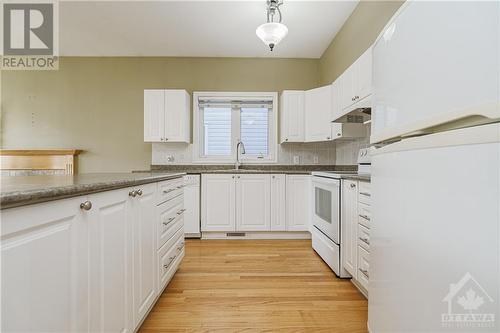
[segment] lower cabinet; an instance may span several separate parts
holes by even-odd
[[[286,220],[286,175],[282,174],[273,174],[271,178],[271,231],[286,231],[287,227]]]
[[[286,175],[286,209],[287,231],[310,231],[311,207],[311,183],[309,175]]]
[[[89,332],[89,305],[87,297],[88,271],[88,226],[79,207],[82,198],[60,200],[56,210],[51,202],[24,207],[1,210],[1,262],[2,266],[1,289],[1,332]]]
[[[271,188],[271,176],[268,174],[243,174],[236,176],[236,230],[241,231],[271,231],[271,225],[270,220],[271,216],[270,200]]]
[[[89,332],[131,332],[133,328],[133,319],[131,312],[133,302],[132,297],[132,262],[133,248],[132,225],[134,217],[130,214],[133,204],[129,198],[129,189],[122,189],[89,195],[88,198],[82,198],[82,202],[88,201],[93,205],[89,211],[82,210],[82,215],[89,227],[89,240],[88,245],[89,257],[88,276],[89,328]]]
[[[342,207],[341,226],[342,234],[341,251],[343,259],[344,268],[354,277],[357,273],[357,240],[358,218],[358,188],[357,181],[347,180],[342,180]]]
[[[67,199],[2,210],[1,247],[2,274],[1,285],[1,332],[132,332],[136,330],[165,286],[176,271],[184,252],[182,216],[176,220],[177,233],[167,240],[162,250],[157,248],[157,228],[159,211],[157,207],[157,183],[121,189]],[[160,260],[159,255],[167,253],[176,260],[167,263],[164,255]]]
[[[235,231],[235,175],[227,174],[207,174],[202,176],[201,224],[201,231]]]

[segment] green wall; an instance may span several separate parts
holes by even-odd
[[[79,158],[79,172],[104,172],[149,169],[151,162],[151,144],[143,143],[143,90],[149,88],[183,88],[191,91],[280,91],[284,89],[307,89],[318,84],[318,60],[308,59],[201,58],[130,57],[88,58],[71,57],[61,59],[58,71],[3,71],[2,76],[2,148],[12,149],[77,148],[85,151]]]

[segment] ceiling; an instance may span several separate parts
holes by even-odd
[[[255,28],[266,21],[266,0],[252,1],[233,1],[70,1],[60,2],[59,12],[60,22],[60,55],[65,56],[162,56],[205,57],[273,57],[296,58],[319,58],[356,6],[359,1],[299,1],[285,0],[282,8],[283,22],[289,29],[288,35],[271,53],[255,34]]]

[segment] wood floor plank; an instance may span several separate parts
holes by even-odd
[[[178,271],[142,325],[140,332],[232,333],[237,332],[251,333],[263,332],[366,333],[367,311],[367,300],[348,280],[336,278],[330,269],[312,249],[309,240],[186,240],[185,257]]]

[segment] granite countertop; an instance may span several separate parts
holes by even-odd
[[[49,201],[93,193],[150,183],[182,177],[186,173],[180,172],[163,173],[157,172],[138,172],[134,173],[94,173],[74,175],[48,175],[26,176],[6,176],[1,178],[0,207],[2,209]]]

